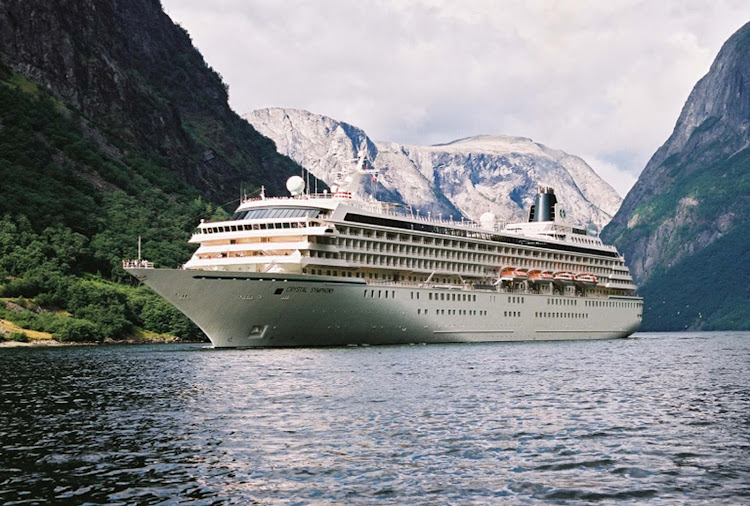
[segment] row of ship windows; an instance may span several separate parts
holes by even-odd
[[[571,313],[549,312],[536,312],[535,315],[538,318],[566,318],[581,319],[585,319],[589,318],[589,313]]]
[[[476,264],[461,263],[430,260],[408,257],[395,257],[375,255],[354,255],[346,254],[339,256],[331,253],[315,252],[311,252],[311,258],[340,258],[347,262],[360,263],[369,266],[380,266],[392,268],[396,268],[434,270],[440,270],[456,272],[467,274],[479,274],[483,272],[483,267]]]
[[[476,294],[436,293],[428,292],[428,300],[453,301],[476,302]],[[391,290],[384,290],[366,289],[363,296],[366,298],[395,298],[395,291]],[[420,299],[420,292],[412,292],[410,294],[410,298],[418,300]]]
[[[386,253],[398,255],[416,255],[420,256],[475,261],[497,261],[501,263],[508,263],[519,258],[529,261],[536,260],[541,260],[545,262],[554,261],[584,263],[594,265],[613,266],[614,262],[596,258],[554,253],[523,252],[523,250],[512,248],[503,248],[496,253],[477,253],[461,249],[454,249],[414,246],[366,241],[336,240],[332,238],[318,237],[316,243],[334,245],[346,250]]]
[[[476,294],[467,294],[445,293],[435,293],[435,295],[431,291],[428,295],[428,300],[455,301],[461,301],[476,302]],[[416,299],[419,299],[419,292],[416,292]],[[412,292],[412,300],[414,297],[414,292]]]
[[[309,268],[302,268],[303,274],[323,275],[341,277],[352,277],[366,279],[372,279],[393,280],[395,279],[393,275],[383,273],[363,272],[342,271],[327,269]],[[460,284],[458,280],[445,277],[433,277],[433,282],[447,284]],[[427,280],[428,276],[409,276],[401,279],[411,282],[423,282]]]
[[[555,269],[575,269],[576,265],[563,263],[567,261],[586,265],[588,270],[598,273],[607,272],[604,268],[595,266],[610,266],[614,264],[608,260],[556,253],[541,252],[519,248],[492,247],[493,252],[509,255],[521,255],[521,258],[501,257],[496,254],[477,254],[447,249],[415,247],[368,241],[339,240],[339,246],[347,246],[382,252],[392,252],[398,254],[404,254],[468,260],[474,262],[509,264],[516,264],[521,267],[535,267]],[[262,223],[220,226],[203,228],[201,232],[207,234],[272,229],[304,228],[306,224],[302,222],[286,223]],[[448,243],[450,247],[458,247],[452,244],[461,244],[464,249],[466,243],[436,239],[434,244]],[[309,255],[313,257],[319,256],[329,258],[330,253],[321,254],[312,250]],[[322,244],[333,242],[332,238],[319,237],[318,242]],[[360,260],[353,255],[344,253],[343,257],[347,260]],[[534,258],[540,258],[547,261],[539,261]],[[387,260],[385,265],[392,265]],[[551,263],[547,260],[558,260]],[[381,258],[379,263],[384,264]]]
[[[346,261],[363,263],[367,265],[429,269],[441,269],[464,273],[481,273],[483,268],[475,263],[449,262],[427,259],[381,255],[325,252],[312,250],[302,252],[303,256],[307,256],[311,258],[342,259]],[[514,264],[522,267],[541,268],[556,270],[579,270],[583,268],[595,274],[609,273],[608,269],[587,264],[572,264],[557,262],[528,261],[522,258],[498,257],[492,257],[488,255],[472,255],[471,262],[493,263],[493,265],[507,265]],[[217,258],[228,256],[265,256],[266,252],[251,251],[247,252],[220,253],[213,256]],[[631,281],[623,280],[614,280],[610,282],[627,285]],[[268,238],[261,238],[261,242],[268,242]],[[212,258],[204,255],[200,258]],[[229,244],[236,244],[233,239]]]
[[[601,246],[602,245],[601,241],[598,241],[593,239],[576,237],[577,236],[572,236],[571,239],[575,242],[597,246]]]
[[[257,208],[238,212],[233,215],[232,220],[270,219],[307,217],[314,218],[318,216],[321,210],[316,208],[284,207],[275,207],[271,208]]]
[[[535,312],[535,318],[555,318],[578,319],[589,319],[589,313],[565,312]],[[472,310],[436,309],[434,314],[441,315],[458,315],[481,316],[486,316],[489,312],[485,310]],[[522,312],[520,311],[503,311],[503,317],[522,317]],[[419,315],[429,315],[429,309],[423,309],[419,308],[416,313]]]
[[[476,294],[436,293],[428,292],[428,300],[476,302]],[[641,303],[631,302],[609,301],[594,301],[586,300],[585,305],[589,307],[608,307],[629,308],[640,307]],[[395,291],[391,290],[384,290],[366,289],[364,292],[364,298],[395,298]],[[556,305],[577,306],[578,301],[574,299],[554,298],[547,298],[547,305]],[[508,296],[508,303],[524,303],[526,297],[516,296]],[[580,314],[581,319],[589,315],[582,313],[545,313],[537,313],[537,316],[544,314],[557,315],[561,314],[574,315]],[[420,300],[420,292],[412,292],[410,294],[410,299]],[[580,316],[570,316],[576,318]]]
[[[577,300],[573,299],[572,299],[547,298],[547,304],[550,305],[570,305],[577,306]]]
[[[276,223],[262,223],[244,224],[206,227],[198,229],[197,233],[206,234],[214,234],[246,231],[269,230],[282,229],[303,228],[321,225],[317,222],[278,222]]]
[[[364,297],[366,298],[395,298],[395,291],[391,290],[377,290],[371,289],[373,290],[364,290]],[[369,291],[369,296],[368,294]],[[389,296],[390,293],[390,297]]]
[[[457,315],[480,316],[486,316],[489,312],[485,310],[470,310],[458,309],[460,310],[452,309],[435,309],[435,315]],[[417,312],[418,315],[428,315],[430,310],[426,309],[419,309],[418,307]]]
[[[490,253],[516,255],[555,260],[563,260],[581,262],[586,258],[595,264],[612,265],[613,261],[596,258],[588,258],[571,254],[536,250],[524,248],[481,244],[465,241],[427,237],[416,235],[358,229],[353,227],[349,230],[345,227],[338,227],[337,231],[341,234],[339,240],[339,246],[364,248],[371,249],[378,243],[378,248],[388,247],[392,245],[381,241],[394,241],[396,247],[404,248],[406,253],[410,254],[425,249],[420,246],[427,245],[441,247],[451,252],[469,250],[475,250],[486,251]],[[371,237],[376,240],[361,240],[346,238],[347,232],[350,236],[359,237]],[[405,246],[405,244],[416,244],[420,247]]]
[[[595,266],[589,263],[582,263],[578,264],[558,262],[548,262],[507,257],[492,257],[488,255],[476,255],[476,259],[469,259],[465,262],[442,261],[428,258],[426,259],[410,256],[383,255],[363,253],[340,253],[309,250],[309,258],[341,259],[347,262],[358,263],[373,266],[382,266],[394,268],[423,269],[432,270],[439,269],[468,274],[475,274],[483,272],[483,267],[478,264],[490,264],[496,266],[511,265],[529,268],[540,268],[550,270],[566,270],[579,271],[584,270],[598,275],[607,274],[611,271],[607,268]],[[307,256],[308,251],[302,254]]]
[[[366,279],[373,279],[392,280],[394,279],[393,275],[374,273],[371,272],[367,273],[363,272],[341,271],[326,269],[327,270],[313,268],[309,269],[309,273],[315,275],[321,275],[353,278],[351,277]],[[308,274],[308,269],[306,268],[302,270],[303,274]]]
[[[641,302],[635,302],[613,301],[606,301],[586,300],[584,304],[588,307],[596,307],[629,308],[639,308],[643,305]]]
[[[607,282],[614,284],[619,284],[628,285],[632,283],[632,281],[626,280],[612,279]]]

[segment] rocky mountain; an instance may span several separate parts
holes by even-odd
[[[539,185],[553,186],[572,220],[596,231],[611,219],[622,201],[616,192],[581,159],[558,150],[551,149],[526,138],[497,135],[487,135],[457,140],[446,144],[430,146],[413,146],[387,142],[374,142],[359,128],[327,117],[296,109],[270,108],[251,112],[243,116],[261,133],[274,140],[279,152],[289,156],[320,179],[330,184],[339,167],[352,164],[361,150],[366,151],[372,164],[379,172],[376,181],[365,188],[366,192],[380,199],[409,205],[425,214],[470,218],[476,220],[485,212],[492,211],[501,221],[524,221]]]
[[[240,187],[264,184],[272,190],[283,191],[286,178],[300,169],[291,161],[277,154],[271,142],[260,135],[228,107],[226,87],[218,74],[209,67],[192,44],[189,35],[163,12],[159,0],[1,0],[0,5],[0,58],[3,64],[53,95],[69,110],[79,116],[93,139],[107,152],[119,159],[134,151],[164,167],[211,198],[223,202],[238,195]]]
[[[695,86],[685,104],[671,136],[654,154],[612,221],[601,235],[605,240],[614,242],[625,257],[648,303],[643,326],[648,329],[717,328],[750,328],[750,161],[750,23],[735,33],[723,46],[707,74]]]
[[[0,299],[0,318],[12,320],[23,327],[47,332],[61,340],[94,341],[138,337],[143,330],[195,339],[202,335],[197,327],[122,270],[122,258],[136,258],[138,237],[142,238],[143,255],[160,267],[176,267],[187,261],[195,247],[186,241],[200,219],[225,219],[242,189],[259,188],[262,183],[273,193],[284,193],[286,180],[301,169],[294,161],[277,153],[273,142],[259,134],[228,107],[226,86],[193,46],[187,33],[168,18],[157,0],[0,0],[0,297],[35,301],[9,310]]]

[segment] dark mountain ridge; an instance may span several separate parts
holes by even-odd
[[[56,339],[92,341],[131,338],[147,331],[197,339],[203,334],[178,311],[121,270],[121,259],[136,257],[137,237],[142,237],[144,255],[160,267],[177,267],[186,261],[194,248],[186,242],[200,219],[226,219],[242,189],[251,191],[265,185],[271,194],[283,194],[285,179],[302,171],[296,163],[277,153],[274,145],[228,107],[226,86],[192,45],[189,36],[163,13],[158,0],[0,0],[0,298],[0,317],[30,329],[51,333]],[[0,322],[0,341],[9,332]]]
[[[750,243],[750,22],[736,32],[723,46],[707,74],[694,87],[668,140],[654,154],[612,221],[601,234],[604,239],[615,243],[625,257],[644,296],[652,302],[651,311],[647,300],[643,327],[647,329],[717,328],[718,307],[723,307],[720,328],[750,328],[750,300],[745,289],[750,282],[750,266],[743,244]],[[703,259],[705,273],[694,273],[697,258]],[[713,304],[719,298],[728,300],[725,305]],[[679,297],[675,290],[675,283],[679,283]]]
[[[214,200],[223,202],[237,196],[241,185],[265,185],[273,192],[283,193],[285,179],[301,170],[294,162],[277,154],[272,142],[262,136],[230,109],[227,103],[227,89],[218,74],[210,68],[193,46],[186,31],[172,22],[157,0],[3,0],[0,4],[0,52],[4,63],[50,92],[66,106],[92,121],[95,129],[103,133],[99,138],[121,150],[134,149],[147,153]]]

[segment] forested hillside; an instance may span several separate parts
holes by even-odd
[[[263,184],[272,192],[282,192],[284,181],[301,168],[275,151],[274,145],[228,108],[226,87],[193,46],[185,31],[171,22],[157,0],[98,0],[93,2],[25,0],[3,2],[0,8],[0,298],[24,298],[0,307],[0,318],[23,323],[23,327],[51,332],[61,339],[95,340],[130,337],[139,329],[195,338],[202,334],[167,303],[133,281],[121,268],[121,259],[136,257],[137,236],[143,236],[143,253],[160,267],[177,267],[192,254],[186,240],[199,220],[221,217],[233,209],[241,187],[251,191]]]
[[[143,287],[135,288],[121,268],[121,258],[135,257],[137,235],[143,235],[144,250],[158,265],[177,266],[191,255],[186,243],[191,229],[201,218],[226,215],[223,210],[212,204],[166,169],[137,153],[115,158],[105,152],[88,136],[82,119],[24,77],[5,68],[1,68],[0,95],[0,254],[0,296],[32,298],[47,309],[66,309],[74,318],[57,317],[54,313],[33,315],[5,310],[2,316],[23,323],[24,327],[52,332],[62,339],[97,340],[128,337],[138,327],[195,338],[201,335],[177,311]],[[125,285],[119,286],[109,281],[126,281]]]

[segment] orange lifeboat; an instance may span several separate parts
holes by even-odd
[[[535,282],[553,282],[553,273],[550,271],[543,271],[539,269],[536,269],[529,272],[529,280]]]
[[[501,281],[523,281],[529,279],[529,270],[526,268],[507,267],[502,269],[501,274]]]
[[[575,280],[577,284],[588,286],[592,286],[597,284],[597,280],[595,276],[590,273],[582,273],[575,276]]]
[[[573,273],[568,271],[559,271],[555,272],[553,277],[554,281],[564,284],[571,284],[575,282],[575,277]]]
[[[529,270],[525,268],[517,268],[519,269],[515,269],[514,276],[517,280],[525,280],[529,278]]]
[[[515,268],[511,267],[507,267],[501,270],[501,280],[506,281],[513,281],[514,279]]]

